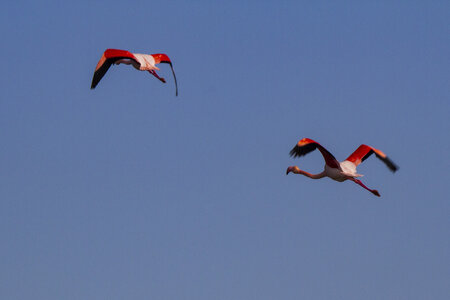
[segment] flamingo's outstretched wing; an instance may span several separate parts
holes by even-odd
[[[170,59],[166,54],[162,54],[161,53],[157,54],[152,54],[152,55],[155,60],[155,64],[162,63],[166,63],[170,65],[173,74],[176,90],[176,96],[178,96],[177,78],[176,77],[171,60]]]
[[[367,145],[361,144],[346,160],[351,162],[357,166],[362,162],[369,157],[374,153],[375,153],[376,157],[377,157],[385,163],[390,170],[394,172],[398,170],[398,166],[397,166],[381,151]]]
[[[136,64],[139,64],[134,55],[128,51],[115,49],[107,49],[103,54],[96,67],[95,70],[91,85],[91,89],[94,89],[106,73],[112,64],[118,60],[123,59],[130,59],[136,62]]]
[[[307,138],[302,138],[290,152],[290,155],[294,157],[301,157],[318,148],[321,153],[323,156],[327,165],[334,168],[339,168],[339,163],[336,159],[331,153],[318,143],[311,139]]]

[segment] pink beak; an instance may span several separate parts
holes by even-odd
[[[289,166],[286,171],[286,175],[287,175],[292,171],[293,167],[291,166]]]

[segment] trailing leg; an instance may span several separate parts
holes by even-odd
[[[148,70],[148,72],[164,83],[166,83],[166,80],[158,75],[154,70]]]
[[[348,179],[356,183],[372,193],[377,196],[380,197],[380,195],[378,191],[373,189],[370,189],[366,186],[359,180],[354,178],[350,178]]]

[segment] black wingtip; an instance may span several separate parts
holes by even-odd
[[[295,158],[299,156],[300,156],[299,151],[300,148],[297,144],[294,148],[293,147],[289,153],[290,156]]]
[[[176,96],[178,96],[178,90],[177,79],[174,71],[173,66],[171,61],[161,61],[161,63],[166,63],[170,65],[171,69],[173,74],[174,80],[176,91]]]
[[[387,157],[384,160],[385,163],[392,172],[396,172],[399,168],[394,162]]]
[[[169,63],[174,77],[174,79],[176,90],[176,96],[178,96],[178,89],[177,80],[173,67],[171,62]]]
[[[317,148],[317,146],[318,145],[310,143],[312,144],[308,144],[301,146],[300,147],[297,143],[296,145],[290,152],[290,156],[294,157],[294,158],[303,156],[309,153]]]

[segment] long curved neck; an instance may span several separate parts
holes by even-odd
[[[293,171],[294,173],[303,175],[312,179],[319,179],[325,177],[326,175],[325,171],[322,172],[317,174],[312,174],[305,171],[298,169],[300,168],[295,168]]]

